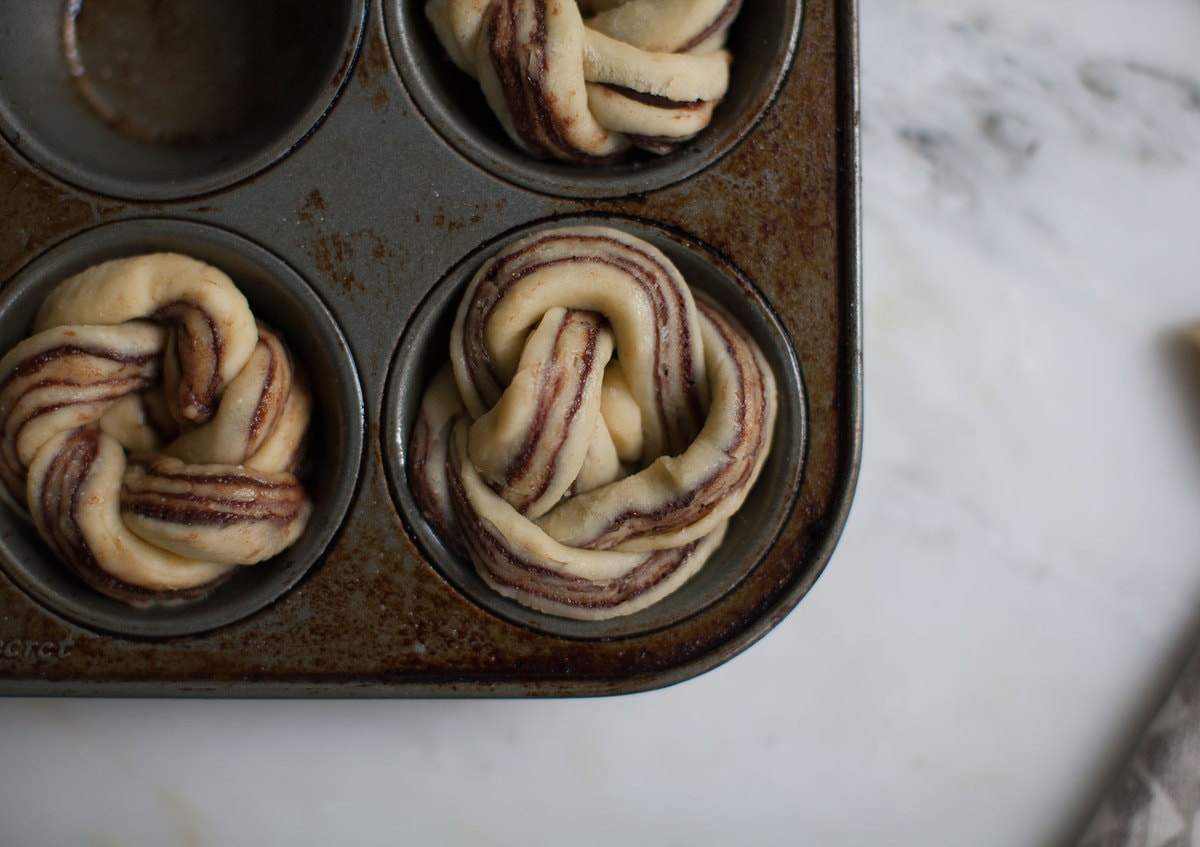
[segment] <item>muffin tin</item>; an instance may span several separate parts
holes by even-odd
[[[831,556],[852,499],[861,442],[856,11],[850,0],[767,0],[746,6],[731,32],[732,85],[709,130],[676,152],[597,169],[537,162],[512,147],[472,83],[445,58],[423,17],[423,1],[305,3],[302,15],[283,0],[264,4],[75,0],[27,5],[0,14],[0,345],[5,351],[26,335],[40,301],[59,279],[104,259],[165,248],[221,266],[243,288],[255,312],[280,329],[317,388],[312,459],[315,517],[298,544],[272,561],[247,569],[203,601],[173,608],[134,610],[92,593],[54,561],[25,519],[0,512],[0,694],[300,696],[529,696],[613,694],[659,687],[699,674],[736,655],[777,624],[808,591]],[[576,222],[621,227],[663,249],[695,286],[720,301],[756,336],[781,384],[775,446],[762,476],[714,558],[675,594],[642,612],[605,622],[572,621],[534,612],[491,593],[468,564],[448,553],[412,504],[405,472],[405,446],[425,380],[446,357],[448,324],[471,272],[506,242],[535,230]],[[121,40],[148,34],[157,51],[137,59]]]

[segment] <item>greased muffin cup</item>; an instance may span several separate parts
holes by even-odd
[[[581,166],[534,160],[511,144],[478,94],[442,50],[419,2],[194,4],[181,0],[75,0],[15,6],[0,13],[0,342],[6,350],[26,335],[42,300],[58,281],[102,260],[158,250],[187,254],[226,271],[308,371],[315,395],[308,489],[316,507],[301,540],[276,558],[245,569],[203,600],[140,610],[95,593],[56,560],[25,518],[0,509],[0,694],[160,696],[418,697],[591,696],[652,689],[693,677],[738,655],[794,609],[830,561],[853,498],[861,444],[861,397],[856,18],[850,0],[746,2],[729,32],[730,86],[707,129],[669,155],[642,153],[612,165]],[[447,359],[446,337],[462,292],[477,267],[518,238],[562,227],[600,226],[649,242],[748,331],[774,372],[778,404],[770,456],[716,553],[680,587],[643,609],[605,620],[577,620],[529,608],[494,591],[463,557],[452,554],[415,505],[406,462],[413,421],[429,377]],[[104,22],[132,21],[131,31],[177,38],[186,15],[227,26],[225,42],[197,29],[175,64],[149,76],[119,55],[123,46]],[[276,109],[229,83],[242,72],[291,81]],[[221,44],[206,77],[192,73],[197,52]]]
[[[12,4],[0,17],[0,131],[16,149],[59,178],[97,193],[132,199],[157,200],[201,195],[237,182],[278,161],[316,127],[341,91],[360,42],[365,11],[363,0],[339,0],[310,5],[302,16],[288,0],[248,3],[231,0],[161,3],[148,0],[74,0]]]

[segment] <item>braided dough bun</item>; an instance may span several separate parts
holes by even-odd
[[[656,153],[667,153],[704,129],[728,87],[730,55],[723,47],[728,27],[740,9],[740,0],[495,0],[428,0],[426,14],[451,60],[479,82],[488,103],[513,141],[539,158],[583,163],[613,161],[633,146]]]
[[[184,255],[161,253],[108,261],[61,282],[42,306],[31,334],[0,361],[0,492],[12,505],[27,511],[43,539],[66,565],[101,593],[134,605],[199,598],[228,578],[237,567],[267,560],[296,541],[307,523],[312,505],[295,473],[302,458],[312,405],[310,390],[279,337],[257,322],[243,296],[224,272]]]
[[[488,261],[472,279],[453,325],[450,360],[425,393],[410,442],[409,473],[416,501],[444,543],[471,558],[483,579],[501,594],[541,611],[576,619],[597,620],[633,613],[668,595],[695,573],[721,542],[728,521],[756,481],[770,447],[777,405],[774,377],[759,348],[719,306],[691,292],[675,266],[654,246],[618,230],[580,225],[542,232],[515,242]]]

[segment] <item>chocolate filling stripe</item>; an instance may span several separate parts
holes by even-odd
[[[558,328],[551,366],[543,368],[542,383],[538,391],[539,400],[533,425],[521,447],[514,455],[505,475],[505,486],[497,486],[498,493],[510,489],[532,472],[537,472],[536,487],[525,496],[508,498],[510,503],[522,513],[533,503],[543,497],[558,474],[560,456],[571,434],[593,374],[600,326],[595,320],[578,317],[581,313],[567,312]],[[576,368],[565,368],[558,364],[569,360],[570,348],[564,349],[564,341],[573,325],[582,327],[587,339]],[[552,412],[562,424],[557,438],[547,432],[548,419]],[[571,399],[564,404],[561,398],[569,394]]]
[[[61,395],[57,395],[54,402],[48,402],[22,410],[23,414],[17,419],[11,414],[2,420],[4,453],[7,458],[10,454],[15,467],[20,466],[16,456],[16,445],[26,428],[42,417],[73,407],[98,407],[94,419],[98,419],[103,410],[122,397],[148,386],[149,382],[133,378],[121,380],[113,380],[84,386],[88,391],[79,390],[70,400],[61,399]]]
[[[99,433],[94,430],[82,430],[64,441],[51,460],[39,491],[40,515],[47,526],[54,527],[56,531],[42,534],[59,557],[75,567],[85,569],[98,569],[93,554],[84,541],[78,522],[82,485],[97,457],[99,449]]]
[[[573,141],[569,130],[574,120],[573,116],[560,114],[555,108],[562,98],[547,86],[551,72],[546,0],[501,0],[492,4],[484,33],[489,49],[489,61],[500,84],[514,132],[531,153],[538,157],[597,164],[615,161],[620,155],[592,152]]]
[[[634,600],[668,578],[686,563],[694,545],[652,553],[623,576],[601,581],[591,581],[548,569],[520,556],[515,550],[504,545],[502,536],[481,530],[471,538],[481,543],[477,550],[485,553],[483,557],[488,575],[496,583],[545,600],[573,607],[597,609],[612,609]]]
[[[742,4],[742,0],[729,0],[708,27],[698,33],[689,41],[680,47],[677,52],[686,52],[693,49],[721,30],[729,26],[738,13]]]
[[[244,500],[225,500],[209,497],[205,498],[182,496],[168,499],[155,492],[126,494],[122,492],[121,503],[123,512],[176,525],[192,527],[224,527],[242,523],[262,523],[285,524],[292,522],[305,511],[303,494],[298,492],[295,497],[270,503],[261,499],[249,504]]]
[[[218,323],[211,314],[196,302],[181,298],[161,305],[151,317],[156,320],[174,322],[179,330],[176,334],[176,349],[182,373],[178,390],[177,402],[184,417],[197,422],[206,421],[215,412],[217,398],[224,386],[221,374],[224,346]]]
[[[761,373],[753,354],[720,316],[708,305],[701,302],[697,305],[705,313],[720,336],[725,348],[725,353],[736,372],[734,406],[731,416],[737,423],[729,440],[722,445],[724,459],[707,478],[679,496],[662,502],[650,509],[630,509],[614,515],[607,527],[585,544],[589,549],[610,549],[633,538],[663,534],[691,525],[714,509],[720,501],[744,489],[755,478],[755,460],[767,436],[763,424],[763,412],[768,402]],[[747,402],[748,395],[753,395],[752,403]],[[754,409],[753,417],[748,413],[750,408]]]
[[[676,101],[664,96],[657,95],[610,83],[595,83],[607,89],[616,93],[627,99],[659,109],[685,111],[694,111],[705,108],[708,102],[703,100],[683,101]]]
[[[28,427],[39,419],[68,408],[93,409],[93,413],[84,413],[85,417],[95,420],[117,399],[151,386],[159,378],[157,353],[130,352],[105,346],[69,343],[44,349],[16,363],[0,383],[0,431],[4,432],[0,450],[0,477],[14,500],[24,502],[25,469],[17,454],[17,444]],[[93,375],[105,370],[112,371],[105,376]],[[90,379],[81,379],[82,374],[92,374]]]
[[[276,474],[276,479],[272,480],[248,471],[229,470],[220,472],[208,473],[193,471],[175,472],[165,471],[154,466],[153,462],[139,457],[129,459],[129,466],[140,466],[146,470],[147,475],[164,481],[168,480],[190,486],[238,487],[242,486],[253,487],[256,491],[289,490],[296,484],[290,475]]]
[[[70,356],[87,356],[108,360],[120,365],[144,368],[157,363],[160,354],[155,350],[140,354],[130,354],[114,348],[90,345],[64,344],[41,351],[21,361],[0,382],[0,393],[6,390],[9,384],[19,379],[27,378],[53,362]]]
[[[265,347],[270,355],[261,389],[260,400],[250,421],[248,437],[248,454],[252,454],[270,434],[287,403],[292,389],[295,373],[295,365],[290,352],[283,339],[259,323],[259,343]]]
[[[657,413],[670,453],[682,449],[693,438],[705,413],[691,354],[693,342],[686,317],[688,303],[680,282],[657,258],[611,237],[575,234],[568,236],[550,234],[497,258],[480,277],[472,293],[472,304],[463,323],[463,343],[470,379],[488,406],[499,397],[499,374],[486,346],[485,335],[488,322],[509,291],[528,275],[547,268],[579,262],[592,262],[621,270],[642,299],[648,302],[657,325],[652,372],[656,383],[655,398]],[[572,249],[569,255],[544,258],[539,254],[557,247]],[[675,412],[682,406],[690,415],[678,420]]]
[[[179,465],[189,469],[184,471],[170,471],[152,457],[138,457],[129,461],[120,493],[120,499],[123,512],[186,526],[224,526],[236,523],[255,522],[285,523],[295,519],[309,508],[306,495],[298,480],[289,474],[260,475],[245,471],[201,472],[194,466]]]
[[[55,531],[41,533],[56,555],[82,579],[102,593],[139,605],[144,605],[155,599],[186,599],[202,596],[227,580],[232,571],[199,585],[169,589],[138,586],[117,578],[103,568],[95,553],[86,542],[81,529],[80,516],[83,511],[93,507],[84,496],[86,481],[98,456],[100,433],[93,429],[78,430],[65,441],[53,458],[43,479],[39,494],[40,510],[34,510],[35,518]]]
[[[553,602],[582,608],[611,609],[635,599],[666,579],[685,563],[695,547],[695,543],[647,554],[640,563],[621,576],[603,580],[591,580],[552,569],[514,547],[484,518],[475,510],[463,488],[455,454],[451,449],[451,494],[460,519],[466,527],[465,538],[476,560],[496,583]]]
[[[270,361],[266,369],[260,395],[260,401],[256,405],[250,421],[247,441],[250,446],[247,452],[253,452],[253,446],[258,444],[263,434],[264,424],[273,418],[272,412],[278,409],[284,398],[277,396],[280,392],[276,385],[283,376],[281,372],[283,365],[279,360],[274,347],[268,347],[271,353]]]

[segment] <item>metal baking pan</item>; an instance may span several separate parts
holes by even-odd
[[[295,548],[239,575],[206,599],[182,607],[138,610],[101,598],[57,565],[29,525],[7,510],[0,515],[0,694],[162,696],[553,696],[618,694],[660,687],[703,673],[747,648],[793,610],[832,556],[852,499],[861,445],[861,352],[856,8],[851,0],[766,0],[746,5],[731,32],[732,86],[708,130],[673,154],[599,168],[540,163],[515,150],[492,119],[475,87],[448,62],[425,21],[422,0],[338,0],[287,13],[288,2],[178,4],[191,18],[154,21],[147,0],[76,0],[66,4],[20,4],[0,13],[0,342],[5,351],[26,335],[40,300],[58,280],[102,259],[163,248],[191,254],[227,270],[263,317],[283,331],[317,388],[313,455],[316,516]],[[442,358],[448,315],[468,276],[493,252],[518,235],[563,223],[601,223],[625,229],[661,247],[696,285],[721,301],[755,334],[780,378],[780,413],[772,459],[717,555],[675,594],[641,612],[604,622],[571,621],[534,612],[490,593],[471,568],[443,549],[414,507],[405,476],[404,449],[422,382]],[[167,62],[150,81],[125,71],[119,32],[142,42],[150,26]],[[218,49],[230,52],[207,80],[192,63]],[[81,52],[113,71],[94,79],[78,75]]]

